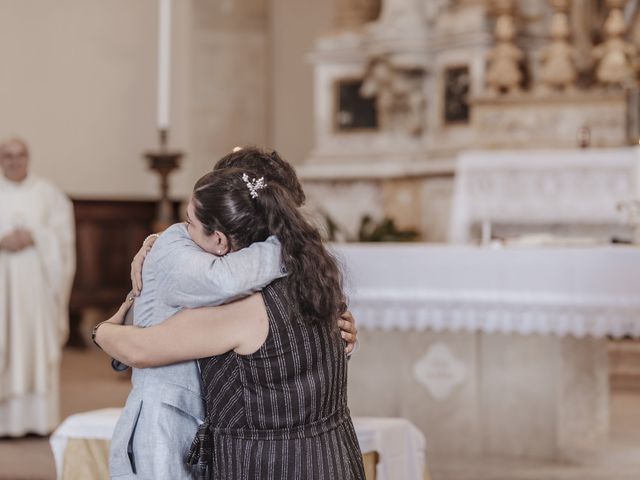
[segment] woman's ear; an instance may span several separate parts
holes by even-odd
[[[213,233],[214,239],[215,254],[222,256],[227,254],[230,250],[230,243],[227,236],[223,233],[219,231],[216,231]]]

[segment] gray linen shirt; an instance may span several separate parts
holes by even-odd
[[[195,360],[167,366],[144,369],[133,369],[132,388],[112,438],[109,463],[111,478],[123,479],[176,480],[195,478],[193,470],[185,464],[185,459],[194,436],[205,415],[201,393],[199,372]],[[161,323],[182,309],[218,305],[246,296],[257,291],[285,274],[282,266],[280,243],[273,237],[222,257],[216,257],[200,249],[191,239],[184,224],[177,224],[167,229],[156,242],[146,259],[143,270],[143,290],[134,305],[134,325],[149,326]]]

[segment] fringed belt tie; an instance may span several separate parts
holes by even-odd
[[[208,417],[199,427],[187,457],[187,463],[192,466],[197,465],[198,480],[210,480],[209,468],[213,469],[213,479],[217,479],[217,472],[215,455],[212,455],[215,443],[219,437],[230,437],[236,439],[271,441],[310,438],[324,434],[337,428],[350,418],[347,412],[339,411],[316,422],[285,429],[244,429],[222,428],[213,428]]]
[[[210,425],[209,417],[208,416],[198,428],[196,435],[193,440],[188,454],[186,460],[187,464],[191,466],[197,465],[197,476],[198,480],[208,480],[208,454],[211,450],[211,444],[209,435]]]

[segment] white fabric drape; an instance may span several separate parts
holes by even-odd
[[[68,332],[68,302],[75,266],[75,241],[73,211],[70,200],[49,182],[35,177],[30,177],[19,184],[0,179],[0,237],[17,228],[24,228],[31,231],[36,246],[14,253],[0,250],[0,435],[21,435],[27,432],[49,433],[58,423],[58,372],[62,346],[66,340]]]
[[[603,225],[604,232],[610,231],[611,225],[618,225],[625,218],[618,210],[618,202],[631,200],[635,197],[634,168],[640,150],[633,148],[612,149],[556,150],[498,151],[468,151],[461,154],[456,161],[456,174],[449,235],[449,240],[454,243],[463,244],[473,242],[472,227],[487,222],[494,224],[519,225]]]
[[[353,244],[349,245],[334,245],[334,250],[345,267],[350,308],[356,317],[361,330],[418,330],[486,332],[603,337],[609,335],[617,337],[628,335],[640,338],[640,248],[616,246],[578,247],[544,247],[488,249],[467,246],[414,244]]]

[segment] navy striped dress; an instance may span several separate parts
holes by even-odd
[[[338,328],[325,325],[313,325],[296,315],[291,316],[284,279],[275,282],[262,291],[269,318],[269,334],[263,346],[255,354],[242,356],[233,352],[200,360],[201,374],[208,415],[194,442],[189,461],[199,465],[200,478],[218,480],[365,480],[360,449],[347,405],[347,360]]]

